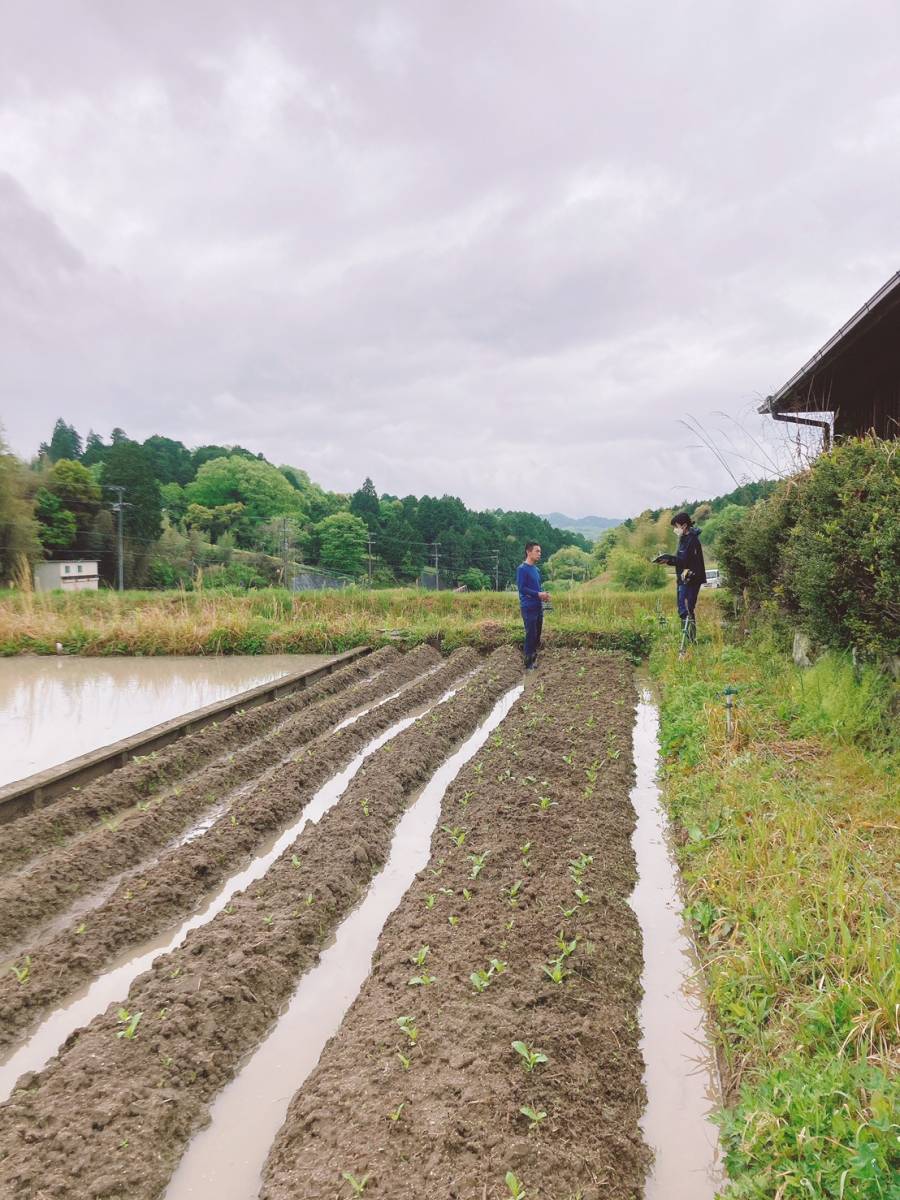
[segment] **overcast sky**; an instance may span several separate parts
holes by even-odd
[[[755,411],[900,264],[900,7],[895,0],[729,0],[609,3],[598,0],[409,0],[405,3],[214,0],[0,0],[0,418],[14,451],[30,457],[60,414],[83,434],[122,426],[135,439],[159,432],[191,444],[237,442],[303,468],[328,489],[351,490],[369,473],[380,492],[458,494],[470,505],[617,516],[734,486],[720,461],[679,422],[691,415],[727,450],[734,475],[760,477],[761,453],[740,433],[774,436]]]

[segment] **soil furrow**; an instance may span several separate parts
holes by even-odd
[[[133,1038],[118,1037],[135,1018],[118,1020],[113,1008],[67,1042],[60,1055],[40,1075],[29,1078],[0,1111],[0,1165],[10,1197],[42,1195],[60,1200],[148,1200],[158,1197],[192,1132],[206,1119],[211,1098],[233,1076],[243,1056],[260,1040],[293,990],[299,975],[313,963],[335,926],[358,901],[388,850],[396,821],[419,786],[521,676],[519,655],[505,648],[497,652],[456,695],[371,756],[338,803],[314,826],[309,826],[269,872],[208,925],[194,932],[179,949],[161,959],[133,985],[126,1005],[131,1014],[142,1013]]]
[[[432,859],[385,926],[371,975],[307,1081],[295,1097],[266,1165],[263,1200],[330,1200],[354,1194],[346,1172],[365,1184],[365,1196],[410,1200],[428,1196],[474,1200],[510,1198],[506,1172],[512,1172],[531,1199],[634,1200],[642,1194],[648,1155],[637,1126],[644,1103],[638,1022],[642,958],[639,926],[627,902],[636,875],[630,836],[635,821],[629,798],[634,684],[624,660],[560,651],[547,654],[521,702],[445,794],[441,822],[432,844]],[[547,1058],[528,1069],[513,1041]],[[416,1033],[406,1035],[397,1020],[407,1015]]]
[[[136,806],[225,755],[259,739],[296,714],[360,681],[371,680],[400,657],[395,649],[388,646],[355,661],[299,691],[257,707],[228,716],[222,722],[211,724],[145,757],[136,758],[109,775],[61,796],[45,807],[0,826],[0,872],[14,868],[98,823],[101,817],[110,817]]]
[[[221,817],[202,837],[171,850],[148,869],[128,879],[104,903],[71,928],[31,952],[27,983],[19,984],[13,972],[0,977],[0,1045],[7,1045],[41,1014],[130,948],[168,929],[196,909],[212,890],[256,852],[263,841],[296,818],[319,786],[342,768],[369,740],[424,703],[434,699],[479,661],[476,652],[468,649],[454,653],[439,669],[347,728],[327,735],[305,748],[298,761],[285,764],[243,799],[237,813]],[[440,659],[436,651],[426,650],[414,658],[420,667]],[[406,657],[385,678],[409,664]]]
[[[440,660],[436,651],[427,647],[412,651],[374,679],[358,683],[282,722],[277,730],[209,765],[184,784],[137,809],[120,822],[110,823],[78,836],[71,844],[48,852],[23,871],[0,881],[0,925],[6,945],[23,938],[27,931],[111,875],[126,869],[173,839],[193,822],[197,814],[216,803],[225,792],[260,775],[287,753],[311,741],[365,701],[385,696],[402,684],[413,680],[427,667]]]

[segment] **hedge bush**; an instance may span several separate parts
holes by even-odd
[[[746,590],[755,603],[775,599],[821,645],[836,648],[853,648],[867,656],[881,658],[900,652],[900,449],[897,442],[869,437],[842,441],[803,473],[783,482],[770,499],[759,503],[721,533],[718,556],[733,587]]]

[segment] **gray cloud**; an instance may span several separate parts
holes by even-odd
[[[138,438],[159,431],[192,443],[236,440],[303,467],[327,487],[351,489],[369,472],[383,491],[459,493],[469,504],[622,514],[674,499],[728,490],[730,475],[679,421],[693,413],[730,451],[734,473],[756,475],[760,453],[735,422],[776,442],[751,412],[758,397],[777,387],[897,267],[896,210],[900,132],[900,16],[890,0],[848,8],[843,3],[626,5],[609,12],[594,3],[405,4],[360,6],[198,0],[149,8],[132,0],[97,0],[67,7],[39,0],[7,12],[0,52],[0,414],[14,448],[30,454],[58,416],[105,433],[116,423]]]

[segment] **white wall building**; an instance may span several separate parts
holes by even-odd
[[[53,561],[39,563],[34,566],[34,589],[39,592],[60,589],[67,591],[98,589],[99,583],[98,561]]]

